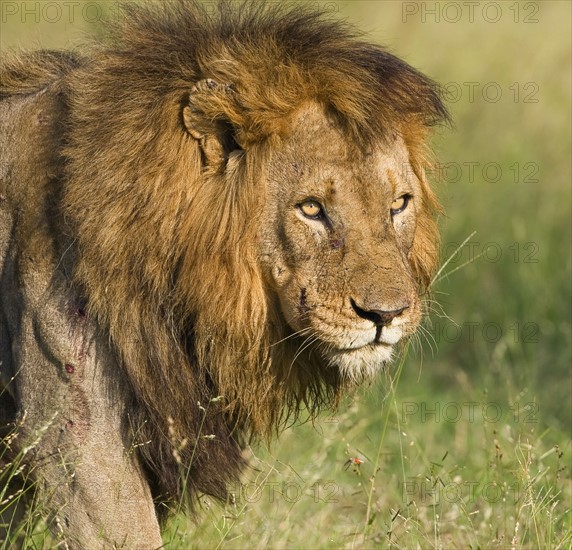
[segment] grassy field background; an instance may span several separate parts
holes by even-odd
[[[336,411],[314,423],[291,427],[269,450],[262,445],[251,450],[252,467],[245,473],[244,484],[234,488],[234,501],[223,507],[206,501],[195,523],[180,515],[170,523],[164,537],[166,548],[568,548],[572,545],[571,424],[571,106],[571,4],[565,1],[464,3],[460,2],[407,2],[351,0],[316,4],[356,23],[374,41],[379,42],[443,84],[446,101],[455,120],[455,128],[440,130],[434,142],[439,161],[433,176],[448,214],[442,219],[444,268],[435,286],[431,318],[402,361]],[[75,47],[110,4],[100,2],[10,2],[2,0],[1,50],[17,47]],[[53,543],[40,524],[28,543],[33,547],[49,547]]]

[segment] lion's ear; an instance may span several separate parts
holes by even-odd
[[[222,169],[226,166],[229,156],[236,151],[242,151],[242,147],[238,143],[236,137],[236,130],[224,114],[225,106],[234,104],[235,91],[233,86],[228,84],[220,84],[211,79],[205,79],[196,83],[189,95],[189,101],[183,110],[183,120],[185,127],[189,134],[199,142],[205,167],[210,167]]]

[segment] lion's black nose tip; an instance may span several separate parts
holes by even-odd
[[[350,302],[354,310],[359,317],[372,321],[376,326],[381,327],[389,325],[392,321],[392,320],[398,316],[410,306],[407,305],[401,308],[389,311],[379,310],[367,310],[360,307],[357,304],[352,298]]]

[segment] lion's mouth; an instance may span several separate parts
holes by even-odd
[[[371,378],[387,363],[391,360],[393,352],[393,344],[374,341],[361,347],[345,348],[330,348],[323,352],[323,356],[331,366],[339,369],[344,376],[351,379],[360,381],[366,378]]]
[[[370,349],[374,350],[379,347],[389,349],[400,341],[405,336],[405,332],[402,326],[386,326],[379,329],[372,328],[369,330],[360,331],[352,336],[342,337],[335,339],[328,336],[322,336],[321,340],[327,343],[332,351],[342,353],[350,353]]]
[[[402,328],[399,326],[384,326],[379,333],[379,336],[376,332],[376,338],[375,343],[382,345],[387,345],[391,346],[396,344],[402,338],[404,334]]]
[[[361,346],[339,348],[332,351],[334,353],[354,353],[359,352],[364,350],[375,349],[379,347],[386,348],[392,348],[393,344],[383,342],[373,341],[369,343]]]
[[[314,324],[311,338],[314,342],[313,348],[330,367],[339,369],[343,376],[354,381],[359,382],[372,377],[387,363],[392,359],[394,346],[410,333],[411,324],[403,320],[394,322],[388,326],[378,327],[364,323],[360,325],[346,325],[325,323],[323,322]]]

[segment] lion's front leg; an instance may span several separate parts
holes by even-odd
[[[110,351],[107,339],[97,336],[95,327],[86,316],[81,303],[67,291],[53,290],[48,277],[36,276],[28,277],[18,285],[22,292],[15,292],[7,305],[12,311],[11,319],[19,319],[18,326],[12,326],[14,363],[17,367],[16,388],[21,425],[20,447],[39,490],[39,504],[49,515],[54,532],[71,548],[159,548],[162,542],[150,490],[133,451],[134,442],[126,436],[125,427],[129,411],[124,410],[128,391],[121,382],[120,371]]]

